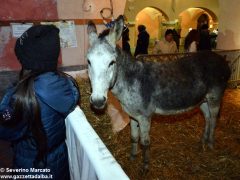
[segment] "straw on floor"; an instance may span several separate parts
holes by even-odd
[[[130,125],[118,133],[113,133],[112,128],[111,121],[106,112],[97,113],[92,110],[89,103],[89,97],[91,93],[90,85],[88,80],[77,77],[77,81],[81,92],[81,106],[89,121],[95,130],[120,164],[128,176],[132,179],[192,179],[240,179],[240,89],[228,89],[225,93],[220,114],[217,125],[215,135],[215,149],[211,150],[201,145],[200,140],[204,126],[204,119],[199,109],[177,116],[154,116],[152,120],[151,133],[150,131],[151,141],[151,146],[150,150],[151,154],[150,170],[147,175],[142,176],[140,172],[142,163],[141,152],[139,148],[139,153],[137,158],[134,162],[129,160],[130,145]]]

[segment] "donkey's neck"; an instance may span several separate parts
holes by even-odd
[[[137,78],[138,74],[143,70],[143,67],[142,62],[136,60],[134,57],[127,53],[123,51],[119,48],[117,48],[117,70],[116,81],[112,89],[113,94],[118,97],[121,102],[121,93],[132,85]]]

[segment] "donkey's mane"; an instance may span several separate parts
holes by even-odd
[[[136,58],[122,50],[119,46],[116,47],[117,57],[117,63],[118,61],[119,65],[123,67],[122,69],[125,71],[131,71],[136,69],[140,70],[141,69],[141,65],[140,65],[141,63],[136,60]]]
[[[143,62],[139,61],[134,57],[128,53],[124,52],[121,48],[117,46],[116,50],[117,52],[117,61],[119,68],[118,66],[118,71],[122,71],[120,72],[125,78],[126,83],[130,85],[134,83],[134,81],[138,81],[140,83],[141,87],[140,92],[143,98],[144,102],[149,102],[150,98],[151,98],[149,94],[153,91],[154,91],[155,87],[154,85],[157,81],[156,77],[154,77],[152,73],[153,69],[152,67],[154,63],[147,62]],[[154,64],[155,68],[154,69],[158,69],[155,67],[158,65]]]
[[[111,29],[106,29],[104,30],[100,33],[98,37],[100,40],[104,39],[108,34],[109,36],[110,30]]]

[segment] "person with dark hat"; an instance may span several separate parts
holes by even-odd
[[[127,27],[124,31],[123,29],[122,36],[122,50],[130,54],[131,54],[131,49],[130,45],[128,41],[130,40],[129,35],[129,30]]]
[[[201,27],[200,32],[200,38],[198,48],[199,51],[207,50],[210,51],[211,49],[211,42],[209,33],[208,26],[207,24],[203,24]]]
[[[58,59],[60,51],[60,46],[59,29],[52,25],[38,25],[30,28],[16,41],[15,52],[17,58],[22,66],[19,77],[19,81],[8,89],[0,104],[0,139],[11,141],[14,153],[13,166],[14,169],[24,169],[24,172],[14,172],[23,175],[37,175],[37,177],[61,180],[70,180],[67,147],[65,141],[66,136],[65,127],[65,119],[68,114],[73,111],[79,100],[79,92],[76,83],[72,78],[57,70]]]
[[[138,36],[137,43],[134,55],[136,57],[137,55],[144,54],[148,54],[149,39],[150,37],[147,31],[146,32],[146,27],[143,25],[139,25],[138,28],[138,32],[139,32]]]

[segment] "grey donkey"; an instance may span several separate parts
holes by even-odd
[[[130,127],[131,125],[131,159],[134,159],[137,154],[137,150],[139,138],[142,146],[143,158],[143,169],[148,171],[149,165],[149,149],[150,141],[149,134],[151,122],[151,118],[154,113],[165,115],[179,114],[190,110],[199,106],[205,118],[205,129],[203,133],[202,142],[213,149],[214,137],[214,132],[222,98],[230,75],[230,69],[224,58],[212,52],[199,52],[187,57],[176,60],[168,61],[157,63],[139,61],[127,53],[123,52],[116,44],[121,37],[124,26],[124,20],[122,15],[116,19],[114,27],[105,30],[98,35],[96,27],[92,21],[88,23],[89,48],[87,53],[89,78],[91,82],[92,92],[90,99],[90,103],[97,109],[101,109],[105,107],[107,99],[107,94],[110,89],[120,102],[123,108],[131,118]]]

